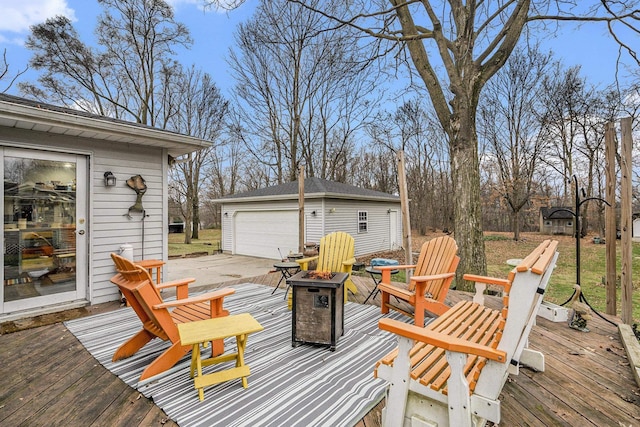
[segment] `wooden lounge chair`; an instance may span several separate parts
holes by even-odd
[[[401,312],[410,317],[414,317],[415,325],[424,326],[425,310],[439,316],[449,309],[444,302],[460,259],[456,254],[458,248],[454,239],[448,236],[442,236],[423,243],[417,264],[411,265],[379,266],[375,268],[383,273],[378,288],[381,293],[381,313],[388,313],[390,308]],[[391,271],[399,269],[414,270],[407,288],[391,284]],[[391,304],[390,299],[391,294],[398,299],[406,302],[415,308],[413,314],[397,305]]]
[[[319,254],[316,256],[296,260],[302,270],[308,270],[309,263],[317,260],[316,271],[326,271],[347,273],[348,277],[345,282],[345,293],[344,297],[346,303],[348,290],[357,294],[357,289],[351,278],[352,267],[356,260],[354,256],[355,246],[353,237],[347,233],[343,232],[333,232],[322,237],[320,241]],[[290,303],[292,298],[289,298]]]
[[[516,374],[522,364],[544,372],[544,354],[527,348],[528,338],[557,258],[557,242],[547,240],[540,245],[511,272],[506,280],[466,274],[465,280],[475,281],[477,291],[473,301],[461,301],[424,328],[388,319],[380,319],[379,328],[398,334],[398,347],[377,363],[375,375],[390,382],[386,406],[383,412],[383,426],[484,426],[487,421],[500,423],[500,394],[509,373]],[[491,309],[484,306],[483,292],[488,284],[503,288],[503,309]]]
[[[143,371],[140,381],[156,375],[172,367],[187,353],[191,350],[191,346],[183,346],[180,341],[177,324],[225,316],[229,314],[223,307],[223,297],[234,293],[235,289],[225,288],[193,297],[188,297],[188,284],[196,280],[191,278],[154,285],[149,273],[145,268],[136,265],[131,261],[116,254],[111,254],[118,273],[110,280],[117,286],[136,313],[142,323],[142,329],[118,348],[112,358],[114,362],[131,356],[154,338],[171,341],[171,346],[160,355]],[[166,288],[176,288],[176,301],[164,302],[159,290]],[[212,343],[212,357],[223,353],[224,349],[222,339]]]

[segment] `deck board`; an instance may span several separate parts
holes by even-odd
[[[95,426],[176,426],[160,409],[99,364],[62,324],[59,323],[0,336],[0,420],[0,426],[72,425],[76,423]],[[539,318],[530,335],[531,346],[545,353],[547,369],[543,374],[522,369],[520,375],[510,377],[502,392],[502,426],[532,425],[565,426],[640,425],[640,391],[636,385],[615,327],[595,315],[588,325],[592,332],[584,333],[568,328],[566,323],[555,323]],[[374,284],[368,276],[355,276],[354,280],[359,294],[349,296],[350,300],[362,303]],[[381,425],[380,412],[384,405],[384,400],[359,423],[358,427],[376,427]],[[280,276],[277,272],[247,280],[232,281],[225,284],[252,283],[275,286]],[[470,295],[451,291],[448,298],[450,305],[462,299],[469,299]],[[379,295],[371,303],[379,304]]]

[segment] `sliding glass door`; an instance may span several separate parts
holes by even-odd
[[[4,148],[2,155],[4,210],[2,312],[6,313],[77,300],[85,299],[87,289],[87,224],[86,220],[87,190],[87,156],[30,150]]]

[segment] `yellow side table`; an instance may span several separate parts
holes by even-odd
[[[194,379],[194,388],[197,389],[200,401],[204,401],[204,387],[234,379],[242,378],[242,384],[244,388],[248,388],[247,377],[250,373],[249,366],[244,364],[244,353],[248,334],[263,330],[263,326],[248,313],[232,315],[177,325],[182,345],[193,345],[192,357],[190,369],[190,377]],[[226,354],[201,360],[200,343],[206,345],[211,341],[226,338],[236,336],[237,348],[237,353]],[[201,367],[234,360],[236,361],[235,367],[221,371],[203,375]]]

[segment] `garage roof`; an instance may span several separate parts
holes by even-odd
[[[337,198],[355,200],[372,200],[381,201],[400,202],[399,196],[389,194],[382,192],[358,187],[346,184],[314,177],[304,179],[304,189],[305,199],[318,198]],[[235,203],[255,201],[285,200],[298,199],[298,181],[294,181],[283,184],[226,196],[222,198],[214,200],[214,202],[221,203]]]
[[[208,141],[145,125],[88,113],[81,111],[40,103],[36,101],[0,93],[0,127],[10,127],[63,135],[73,136],[146,146],[165,148],[172,157],[176,157],[205,148],[212,144]]]

